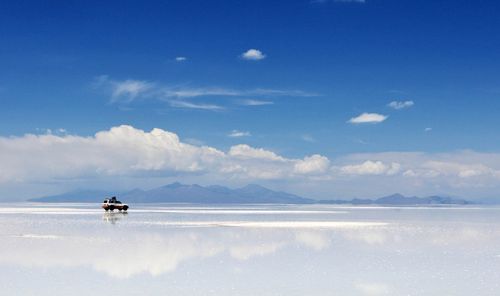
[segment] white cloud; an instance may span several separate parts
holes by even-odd
[[[248,60],[261,60],[267,57],[264,55],[260,50],[256,49],[249,49],[241,55],[242,58]]]
[[[432,131],[432,128],[431,127],[427,127],[423,130],[426,132],[428,132]]]
[[[178,62],[182,62],[187,60],[187,57],[181,56],[179,56],[174,59]]]
[[[227,135],[230,137],[246,137],[251,136],[251,133],[247,131],[243,132],[243,131],[234,130],[232,131]]]
[[[184,182],[221,184],[226,185],[275,180],[280,188],[270,187],[312,197],[328,198],[332,195],[346,197],[369,197],[400,192],[413,195],[427,195],[441,193],[466,197],[495,197],[500,189],[500,153],[482,153],[471,151],[454,151],[446,153],[399,152],[349,154],[332,159],[316,154],[298,158],[289,158],[267,149],[241,144],[233,146],[224,151],[192,141],[196,146],[180,140],[175,133],[160,129],[145,131],[124,125],[98,132],[93,136],[80,136],[68,134],[29,134],[18,137],[0,137],[0,190],[9,190],[42,187],[46,184],[65,184],[65,189],[92,185],[99,181],[127,180],[136,187],[143,187],[145,177],[170,178]]]
[[[401,165],[398,163],[394,162],[390,164],[386,164],[380,161],[374,161],[368,160],[360,164],[342,166],[340,169],[341,173],[349,175],[383,175],[381,174],[393,175],[399,172]]]
[[[387,116],[375,113],[362,113],[362,114],[356,117],[351,118],[348,122],[353,124],[370,123],[379,123],[384,121],[389,117]]]
[[[250,159],[261,159],[275,161],[286,161],[286,159],[282,157],[271,151],[260,148],[253,148],[248,145],[244,144],[233,146],[230,148],[229,155],[234,157]]]
[[[302,160],[297,161],[294,166],[294,173],[301,174],[312,174],[323,173],[329,169],[330,163],[329,159],[320,155],[316,154],[311,156],[306,157]]]
[[[391,108],[398,110],[408,108],[413,106],[414,104],[414,102],[412,101],[393,101],[388,104],[388,106]]]

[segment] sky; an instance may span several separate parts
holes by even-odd
[[[495,1],[288,0],[277,1],[2,1],[0,8],[0,200],[16,200],[78,189],[128,190],[134,188],[150,188],[172,182],[227,185],[231,188],[253,183],[314,198],[332,198],[375,197],[398,192],[408,195],[448,195],[474,199],[495,199],[500,188],[500,115],[500,18],[500,4]]]

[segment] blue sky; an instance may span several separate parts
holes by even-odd
[[[497,167],[488,160],[499,152],[500,68],[500,4],[494,1],[334,1],[282,1],[42,1],[0,2],[0,135],[6,144],[13,136],[22,139],[27,133],[42,136],[50,132],[61,140],[70,135],[84,138],[124,125],[148,132],[155,128],[175,133],[182,143],[208,146],[226,153],[239,144],[269,151],[290,160],[318,154],[328,159],[332,168],[374,162],[403,163],[396,156],[386,160],[384,153],[423,153],[427,162],[436,162],[437,155],[446,155],[454,165],[485,166],[490,180],[480,189],[468,187],[472,197],[493,196],[498,182]],[[96,184],[95,180],[79,183],[34,177],[7,176],[12,169],[6,166],[3,170],[7,182],[0,186],[0,193],[28,196],[40,191],[51,192]],[[318,196],[329,197],[334,190],[336,197],[387,193],[392,189],[378,186],[364,192],[353,191],[349,188],[371,183],[363,178],[348,181],[343,189],[307,178],[298,183],[318,188]],[[264,183],[274,188],[299,192],[310,191],[293,185],[297,180],[289,177],[263,180],[250,177],[226,182],[234,186],[248,182]],[[435,184],[406,190],[408,194],[461,193],[464,187],[449,184],[450,180],[440,180]],[[157,184],[173,179],[205,183],[235,180],[234,176],[215,178],[198,177],[169,169]],[[353,119],[367,112],[368,123],[357,123]],[[138,187],[152,185],[141,178],[131,183]],[[463,152],[479,156],[464,160],[459,157]],[[11,149],[3,152],[5,158],[15,158]],[[401,167],[399,175],[416,168]],[[21,193],[28,183],[32,190]],[[16,167],[31,165],[13,162]],[[356,159],[357,163],[347,163],[346,159]],[[91,170],[101,172],[101,164]],[[113,182],[120,186],[117,176]]]

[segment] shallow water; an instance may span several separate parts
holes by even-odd
[[[5,204],[0,206],[0,295],[144,295],[497,295],[500,288],[500,208],[462,207],[429,207],[409,208],[387,207],[355,207],[320,205],[294,206],[228,206],[134,205],[128,213],[104,213],[97,205],[83,204]]]

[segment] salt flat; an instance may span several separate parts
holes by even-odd
[[[170,205],[134,205],[128,213],[105,213],[94,204],[34,204],[19,203],[1,205],[0,210],[0,282],[3,295],[179,295],[496,295],[500,287],[498,280],[500,273],[500,209],[480,206],[411,208],[403,207],[357,207],[318,205],[293,206],[289,205],[208,206]]]

